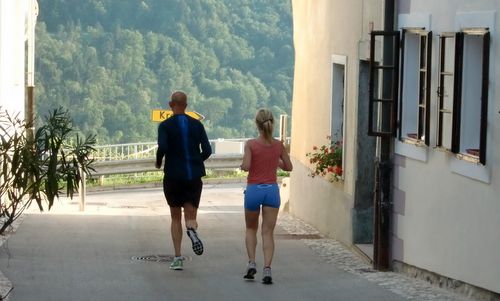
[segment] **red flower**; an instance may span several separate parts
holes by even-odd
[[[309,162],[312,166],[312,168],[310,176],[321,176],[325,177],[328,176],[328,178],[331,182],[335,181],[339,181],[343,171],[342,168],[342,141],[331,141],[331,137],[327,137],[331,143],[319,146],[313,145],[313,151],[306,153],[306,156],[309,157]]]
[[[336,166],[335,168],[335,172],[334,170],[335,174],[336,174],[340,176],[341,176],[343,171],[341,167],[340,166]]]

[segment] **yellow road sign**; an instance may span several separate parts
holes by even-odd
[[[160,122],[167,119],[172,116],[173,116],[173,112],[171,110],[153,109],[151,113],[151,120],[156,122]],[[204,119],[204,116],[194,111],[187,111],[186,114],[200,121]]]

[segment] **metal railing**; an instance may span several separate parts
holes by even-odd
[[[121,144],[117,144],[97,146],[95,147],[96,151],[94,153],[93,157],[96,162],[103,161],[114,161],[133,160],[151,158],[155,158],[156,151],[157,147],[157,141],[153,142],[131,143]],[[240,138],[236,139],[215,139],[209,140],[213,148],[217,143],[222,141],[235,142],[243,142],[249,139],[247,138]]]
[[[92,172],[92,176],[100,176],[116,174],[123,174],[144,172],[151,171],[159,171],[155,167],[155,158],[140,158],[142,159],[97,161],[93,163],[94,172]],[[205,167],[209,169],[224,170],[236,169],[240,166],[243,156],[242,154],[215,154],[205,161]],[[79,185],[79,211],[85,211],[86,187],[86,177],[84,173]]]
[[[155,158],[157,146],[157,141],[152,142],[146,142],[134,143],[118,144],[95,146],[96,150],[93,155],[93,157],[96,162],[109,161],[113,161],[134,160]],[[209,140],[213,149],[216,153],[218,152],[217,145],[222,142],[245,142],[250,138],[219,139],[213,139]],[[234,152],[234,154],[241,154],[243,150]],[[287,144],[289,144],[290,138],[286,138]],[[228,154],[228,151],[223,153]]]
[[[146,142],[144,143],[136,143],[118,144],[97,146],[95,147],[96,151],[94,153],[93,157],[95,161],[118,161],[149,158],[154,158],[156,152],[157,146],[157,142]]]
[[[154,171],[158,171],[155,166],[155,158],[142,158],[140,159],[105,161],[97,161],[92,164],[92,167],[96,170],[90,174],[93,176],[99,176],[117,174],[124,174],[145,172]],[[239,168],[243,157],[243,154],[215,154],[205,161],[205,167],[208,169],[224,170],[225,169],[234,169]]]

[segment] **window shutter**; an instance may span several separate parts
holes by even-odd
[[[421,67],[425,69],[425,92],[424,90],[425,96],[425,121],[424,119],[425,125],[425,145],[430,146],[430,125],[431,91],[431,71],[432,63],[431,65],[432,55],[432,31],[429,31],[426,35],[426,45],[425,52],[426,58],[425,65]]]
[[[399,101],[398,106],[399,110],[397,122],[398,122],[398,135],[397,135],[399,140],[403,140],[402,134],[403,116],[403,94],[404,86],[403,88],[404,82],[405,55],[406,39],[406,35],[407,29],[403,29],[402,31],[401,38],[401,50],[400,54],[401,58],[400,71],[400,76],[399,80],[400,85],[399,90]]]
[[[486,151],[487,129],[488,105],[488,97],[489,75],[489,63],[490,41],[490,35],[489,31],[484,34],[483,41],[483,54],[482,77],[481,107],[480,139],[479,162],[484,165],[486,164]]]
[[[454,71],[455,69],[454,84],[452,126],[451,152],[456,153],[460,153],[460,136],[461,120],[462,86],[463,60],[463,46],[464,34],[461,32],[457,32],[455,35],[455,56]]]
[[[398,93],[399,65],[399,43],[400,31],[372,31],[370,45],[370,69],[369,92],[369,112],[368,121],[369,125],[368,136],[396,136],[396,125]],[[376,43],[377,37],[382,37],[383,45],[380,49],[385,49],[384,53],[380,56],[376,56]],[[392,47],[392,55],[387,58],[387,47]],[[376,62],[376,57],[382,57],[381,63]],[[378,87],[377,82],[380,82],[381,92]]]

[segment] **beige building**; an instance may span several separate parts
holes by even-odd
[[[370,28],[382,26],[383,16],[383,1],[357,1],[325,0],[323,1],[293,1],[294,41],[296,54],[292,114],[292,134],[291,155],[294,161],[294,171],[291,176],[290,195],[290,211],[297,216],[311,222],[325,234],[336,238],[349,245],[355,243],[370,243],[372,239],[372,217],[373,163],[375,152],[375,139],[367,136],[366,132],[368,127],[366,121],[368,104],[367,95],[369,62],[368,64]],[[333,183],[318,177],[309,177],[310,165],[306,153],[311,151],[312,147],[328,143],[327,136],[333,136],[335,140],[343,140],[343,180]]]
[[[394,115],[395,123],[392,153],[393,170],[390,259],[394,269],[414,269],[439,277],[456,280],[453,285],[500,293],[500,236],[497,232],[500,226],[500,100],[496,95],[500,65],[495,59],[498,53],[500,2],[495,0],[402,0],[396,1],[395,30],[400,30],[396,38],[400,44],[395,53],[399,55]],[[291,213],[315,225],[326,235],[335,238],[348,245],[369,244],[373,238],[373,167],[377,149],[375,137],[367,137],[369,106],[380,108],[382,101],[375,90],[372,98],[368,93],[370,66],[370,31],[383,30],[385,1],[371,0],[344,1],[340,0],[293,0],[294,38],[296,55],[293,99],[291,153],[295,168],[291,176],[289,209]],[[335,135],[344,142],[343,181],[332,183],[320,177],[308,177],[312,167],[306,154],[313,146],[327,143],[326,135]],[[373,66],[385,65],[379,54],[383,51],[381,39],[377,37],[374,48]],[[374,90],[387,84],[387,77],[374,71]]]

